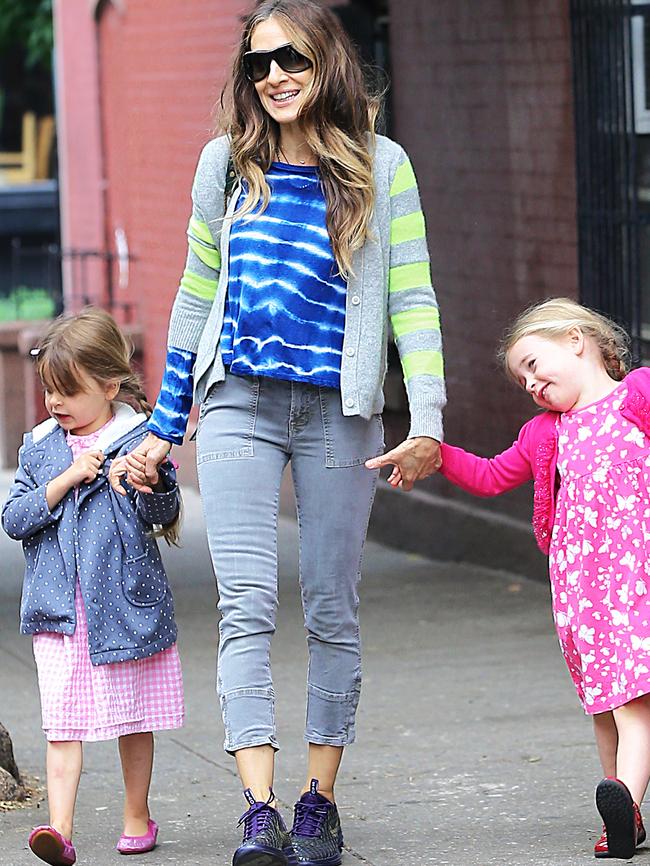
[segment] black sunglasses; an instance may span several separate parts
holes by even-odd
[[[312,63],[307,57],[296,50],[290,42],[272,50],[260,51],[249,51],[243,54],[244,70],[247,78],[256,84],[269,76],[271,62],[275,61],[286,73],[296,73],[305,71],[311,67]]]

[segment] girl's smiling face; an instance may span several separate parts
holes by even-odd
[[[278,124],[291,124],[297,120],[309,86],[315,73],[311,67],[301,72],[290,73],[283,70],[276,62],[272,60],[268,76],[254,85],[263,108]],[[250,42],[250,51],[269,51],[292,42],[291,37],[278,21],[271,17],[257,25],[253,31]]]
[[[532,397],[535,403],[541,408],[558,412],[566,412],[576,406],[580,399],[583,389],[584,364],[579,363],[584,338],[577,328],[566,335],[552,339],[533,334],[523,337],[514,344],[508,353],[507,362],[511,374]]]

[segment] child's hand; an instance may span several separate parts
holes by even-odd
[[[125,496],[126,492],[120,480],[125,477],[127,473],[126,457],[122,456],[114,459],[109,470],[108,477],[109,482],[113,490],[120,495]]]
[[[91,483],[99,474],[105,458],[102,450],[90,450],[85,452],[77,458],[67,472],[71,486],[76,486],[81,483]]]

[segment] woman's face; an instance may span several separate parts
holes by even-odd
[[[282,125],[294,123],[297,119],[304,101],[307,89],[313,78],[313,67],[301,72],[290,73],[285,71],[273,60],[270,65],[268,76],[254,85],[263,108],[276,122]],[[278,21],[272,17],[259,23],[252,32],[250,44],[250,51],[269,51],[291,42],[291,37]]]

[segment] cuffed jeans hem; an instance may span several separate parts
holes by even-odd
[[[278,751],[280,747],[275,738],[269,737],[265,737],[239,743],[230,743],[226,740],[224,743],[224,751],[232,756],[238,751],[242,749],[256,747],[266,745],[271,745],[274,750]]]
[[[312,732],[306,732],[304,736],[305,742],[316,745],[326,745],[334,747],[345,747],[354,743],[356,738],[354,731],[350,731],[347,737],[328,737]]]

